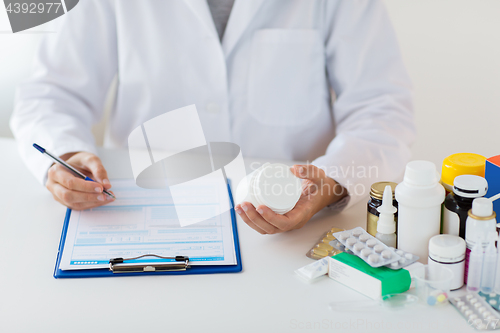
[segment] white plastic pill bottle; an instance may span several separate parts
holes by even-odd
[[[403,182],[397,185],[395,192],[395,197],[398,202],[399,207],[398,218],[398,234],[397,241],[398,249],[420,256],[419,261],[425,263],[428,257],[428,244],[430,239],[434,236],[440,234],[441,216],[441,205],[445,198],[445,190],[439,182],[439,176],[434,163],[427,161],[416,160],[418,161],[412,161],[407,164]]]
[[[464,283],[465,255],[466,249],[465,240],[458,236],[445,234],[441,235],[437,235],[431,238],[429,242],[429,250],[428,265],[430,270],[436,266],[442,266],[450,269],[453,273],[453,280],[452,278],[450,289],[455,290],[461,288]]]
[[[302,190],[302,181],[291,172],[289,166],[277,163],[274,164],[266,163],[248,175],[238,185],[235,196],[237,205],[243,202],[249,202],[256,208],[260,205],[266,206],[278,214],[285,214],[293,209],[300,198]]]

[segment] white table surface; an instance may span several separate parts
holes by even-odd
[[[439,308],[418,305],[397,311],[379,309],[367,312],[334,312],[328,309],[328,302],[344,300],[367,301],[366,297],[326,277],[311,284],[303,283],[293,271],[313,261],[304,255],[317,240],[322,233],[332,227],[349,228],[366,225],[366,203],[362,202],[340,214],[321,213],[301,229],[277,235],[260,235],[240,220],[238,224],[243,268],[242,273],[232,274],[171,276],[146,276],[78,279],[53,279],[53,271],[66,209],[54,200],[48,191],[37,182],[21,161],[14,140],[0,139],[1,160],[0,165],[0,332],[281,332],[319,332],[323,331],[354,332],[470,332],[474,331],[450,304]],[[112,178],[120,178],[131,173],[126,151],[101,150],[101,157]]]

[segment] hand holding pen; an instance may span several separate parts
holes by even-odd
[[[34,144],[35,148],[51,159],[56,162],[48,171],[48,178],[46,186],[53,195],[55,199],[64,205],[72,209],[81,210],[92,208],[104,205],[114,200],[114,195],[108,190],[112,187],[108,179],[107,173],[100,160],[96,155],[85,152],[81,152],[70,154],[61,158],[47,151],[38,145]],[[79,170],[81,170],[92,177],[91,179]]]

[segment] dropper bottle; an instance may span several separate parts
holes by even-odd
[[[497,257],[497,252],[495,246],[495,242],[497,238],[497,233],[493,231],[493,232],[488,233],[488,238],[489,243],[484,254],[482,271],[481,280],[481,292],[488,294],[494,291],[495,284],[495,280]]]
[[[481,281],[481,277],[483,261],[483,256],[484,258],[483,252],[482,241],[481,237],[478,237],[470,253],[468,269],[468,273],[467,290],[470,292],[479,292]]]
[[[382,205],[376,209],[379,213],[379,219],[377,225],[377,231],[376,238],[378,239],[386,245],[395,248],[396,246],[396,223],[393,215],[397,212],[397,208],[392,205],[393,199],[391,186],[387,185],[384,190],[382,204]]]

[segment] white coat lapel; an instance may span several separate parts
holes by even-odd
[[[203,23],[209,32],[214,35],[217,39],[219,38],[216,29],[208,4],[206,0],[184,0],[196,15]]]
[[[224,53],[227,57],[234,48],[238,41],[241,37],[257,12],[265,0],[235,0],[235,1],[223,38],[222,45]]]

